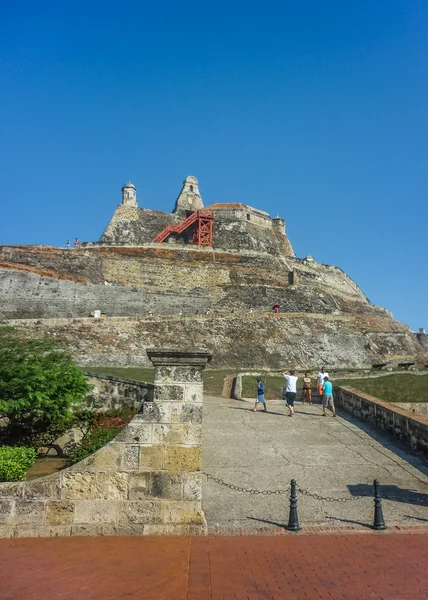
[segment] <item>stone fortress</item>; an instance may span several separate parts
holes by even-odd
[[[138,206],[136,187],[130,182],[122,187],[122,199],[99,242],[81,242],[75,249],[44,246],[0,246],[0,320],[20,326],[25,335],[41,335],[70,340],[79,363],[89,365],[148,365],[145,349],[153,346],[182,348],[202,346],[213,353],[212,367],[277,369],[289,366],[304,368],[326,363],[332,367],[362,366],[389,360],[423,360],[427,347],[425,335],[414,335],[406,325],[396,322],[386,309],[372,305],[359,288],[340,268],[317,263],[309,256],[302,259],[296,257],[286,233],[284,219],[240,203],[218,203],[204,207],[197,179],[186,177],[171,214]],[[98,309],[108,316],[104,319],[90,319],[90,313]],[[271,309],[278,302],[282,313],[274,315]],[[209,317],[201,316],[209,308]]]

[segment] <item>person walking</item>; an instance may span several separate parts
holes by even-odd
[[[332,384],[329,380],[328,376],[324,378],[322,403],[323,409],[323,415],[321,416],[326,416],[326,412],[327,408],[331,408],[334,417],[336,417],[336,413],[335,408],[333,397],[333,388]]]
[[[262,378],[257,378],[257,396],[254,408],[253,407],[252,412],[256,412],[258,404],[263,404],[264,406],[264,411],[267,412],[267,407],[266,405],[264,391],[265,393],[264,384],[261,379]]]
[[[290,370],[288,374],[285,370],[282,374],[286,380],[286,384],[284,394],[284,398],[286,405],[289,409],[289,415],[290,417],[294,415],[294,404],[297,394],[297,382],[298,378],[295,374],[295,370]]]
[[[303,379],[303,392],[302,396],[303,404],[305,404],[305,401],[308,400],[310,405],[311,403],[312,405],[311,386],[311,379],[308,372],[307,373],[306,371],[305,376]]]
[[[326,372],[324,367],[322,367],[320,372],[318,374],[317,388],[319,397],[323,397],[323,385],[325,377],[327,377],[330,375]]]

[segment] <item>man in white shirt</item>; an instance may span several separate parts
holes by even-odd
[[[318,391],[319,396],[322,397],[323,395],[323,389],[324,379],[330,375],[326,372],[325,371],[323,366],[318,374],[318,379],[317,383]]]
[[[284,398],[286,405],[289,409],[289,416],[294,416],[294,402],[296,398],[297,394],[297,389],[296,387],[298,378],[295,374],[295,370],[290,370],[288,374],[286,372],[282,372],[282,374],[286,380],[286,384]]]

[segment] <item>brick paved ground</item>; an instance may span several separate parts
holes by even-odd
[[[393,600],[428,599],[428,534],[396,534],[382,533],[359,535],[291,535],[282,537],[268,536],[177,538],[84,538],[0,539],[0,600],[7,600],[158,600]]]

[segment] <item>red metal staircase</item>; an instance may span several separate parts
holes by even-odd
[[[192,229],[192,243],[201,246],[212,246],[212,241],[214,214],[212,211],[206,210],[199,210],[194,212],[181,222],[174,225],[169,225],[154,238],[153,243],[162,243],[172,234],[179,234],[188,229]]]

